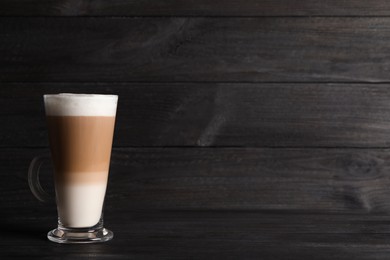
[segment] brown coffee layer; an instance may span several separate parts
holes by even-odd
[[[107,183],[108,177],[108,171],[96,172],[58,172],[58,170],[55,174],[55,181],[59,184],[64,185],[89,184]]]
[[[115,120],[115,117],[97,116],[47,116],[47,120],[49,129],[49,135],[51,150],[55,171],[56,182],[77,183],[85,183],[106,181],[108,173],[110,160]]]

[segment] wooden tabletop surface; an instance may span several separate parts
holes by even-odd
[[[46,233],[55,226],[55,211],[38,207],[21,210],[17,213],[2,212],[1,223],[2,231],[1,256],[26,258],[53,259],[57,257],[63,259],[87,258],[100,259],[145,259],[388,259],[390,252],[390,233],[389,216],[345,215],[258,211],[147,211],[105,210],[105,226],[114,232],[114,239],[106,243],[98,244],[70,245],[56,244],[47,240]]]
[[[143,148],[133,149],[114,149],[105,209],[105,226],[114,232],[114,239],[104,244],[76,245],[60,245],[47,240],[46,233],[56,225],[56,208],[54,204],[43,204],[34,198],[27,185],[26,172],[30,159],[37,154],[44,154],[48,149],[9,149],[0,156],[0,169],[4,176],[0,186],[0,224],[3,239],[0,244],[0,257],[50,259],[57,257],[63,259],[225,259],[388,259],[390,252],[390,217],[388,213],[387,195],[390,191],[388,183],[388,163],[386,150],[366,151],[307,149],[255,149],[235,148],[211,151],[188,148],[151,148],[145,153]],[[42,184],[49,192],[53,192],[51,170],[49,165],[42,168]],[[345,168],[339,166],[340,162],[346,163]],[[277,162],[271,158],[279,158]],[[346,157],[350,157],[348,164]]]
[[[390,2],[385,0],[214,0],[162,0],[158,1],[98,0],[2,0],[0,7],[0,259],[224,259],[390,259]],[[55,204],[42,204],[35,199],[29,190],[26,179],[29,163],[34,156],[48,153],[48,141],[41,95],[60,92],[91,93],[112,93],[120,95],[109,183],[105,208],[105,226],[114,232],[114,240],[103,244],[77,245],[60,245],[48,241],[45,234],[57,225]],[[53,193],[52,168],[44,166],[41,178],[44,188]]]

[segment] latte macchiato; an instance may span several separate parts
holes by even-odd
[[[44,95],[47,122],[49,129],[49,135],[52,158],[55,172],[55,184],[58,213],[61,224],[66,227],[77,228],[91,227],[98,223],[101,216],[107,183],[116,112],[117,96],[111,95],[88,95],[61,94],[57,95]]]

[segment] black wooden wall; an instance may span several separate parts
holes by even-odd
[[[43,93],[73,92],[86,93],[115,93],[120,96],[107,207],[111,209],[135,210],[140,209],[179,210],[252,210],[349,214],[353,213],[372,214],[390,213],[390,2],[383,0],[364,1],[360,0],[263,0],[214,0],[162,0],[158,1],[58,0],[2,0],[0,8],[0,173],[10,181],[0,183],[0,196],[5,216],[9,222],[15,212],[22,215],[25,203],[41,207],[27,189],[26,174],[29,162],[34,155],[47,152],[48,143],[42,100]]]

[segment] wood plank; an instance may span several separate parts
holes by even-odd
[[[189,0],[134,1],[122,0],[111,1],[107,0],[84,0],[80,1],[49,0],[42,0],[38,2],[31,0],[4,0],[0,2],[0,15],[35,16],[114,16],[312,16],[316,15],[327,16],[353,15],[358,16],[382,16],[390,14],[390,5],[388,1],[384,0],[374,0],[370,1],[358,0],[274,0],[264,0],[260,1],[252,0],[216,0],[212,1],[202,0],[193,1]]]
[[[390,210],[390,156],[389,149],[322,149],[230,148],[122,148],[114,150],[112,159],[110,181],[107,198],[106,209],[130,212],[138,210],[201,210],[266,211],[286,213],[339,214],[388,214]],[[28,205],[39,207],[38,203],[27,188],[26,174],[29,162],[33,156],[48,152],[41,149],[2,149],[0,155],[0,171],[5,181],[0,183],[0,203],[3,211],[15,212]],[[47,166],[43,172],[44,187],[52,182],[49,173],[51,169]]]
[[[114,239],[108,243],[95,245],[66,246],[50,243],[45,239],[46,232],[56,225],[55,212],[44,210],[42,205],[14,218],[9,217],[1,222],[2,234],[8,238],[2,242],[0,256],[4,257],[18,257],[18,259],[49,258],[60,255],[62,259],[129,259],[193,259],[339,259],[387,259],[390,253],[388,216],[328,215],[283,214],[254,212],[160,212],[153,211],[131,212],[118,210],[107,211],[105,225],[114,231]]]
[[[136,18],[94,18],[78,17],[66,19],[54,18],[3,18],[0,23],[0,82],[17,81],[75,82],[86,81],[121,82],[125,81],[170,82],[176,81],[187,82],[244,82],[389,82],[390,52],[390,17],[373,18],[355,17],[329,18],[319,17],[295,18],[291,17],[267,18],[184,18],[180,17]]]
[[[48,145],[47,131],[45,122],[42,95],[46,93],[72,92],[99,93],[115,93],[120,95],[114,145],[117,146],[233,146],[258,147],[390,147],[390,84],[236,84],[212,83],[208,84],[178,83],[125,83],[121,84],[101,83],[2,83],[0,90],[0,119],[3,123],[0,129],[0,147],[42,147]]]

